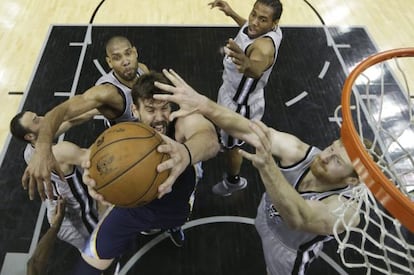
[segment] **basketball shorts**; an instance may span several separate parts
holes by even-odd
[[[295,263],[297,251],[286,246],[279,240],[278,236],[273,233],[269,227],[267,221],[267,217],[268,213],[266,210],[264,197],[263,196],[257,211],[257,216],[255,220],[255,227],[261,238],[265,261],[267,268],[268,274],[273,275],[282,275],[291,274]]]
[[[91,235],[83,252],[88,256],[97,259],[112,259],[118,257],[127,251],[134,242],[140,232],[156,228],[165,229],[173,228],[179,226],[185,223],[188,213],[184,215],[175,215],[167,213],[161,213],[145,206],[133,208],[121,208],[112,206],[108,209]]]
[[[264,98],[260,98],[256,100],[252,103],[248,105],[244,105],[238,104],[233,100],[233,95],[221,88],[218,94],[217,103],[228,108],[229,109],[236,112],[250,120],[253,119],[257,120],[261,120],[264,114],[265,106],[265,102]],[[245,142],[229,135],[224,131],[220,129],[220,136],[222,145],[226,148],[230,149],[236,146],[241,146]]]
[[[81,251],[84,247],[86,243],[89,238],[90,234],[83,222],[82,218],[79,214],[79,211],[73,211],[67,208],[62,224],[57,235],[59,239],[68,243],[79,249]],[[47,217],[50,224],[55,212],[57,202],[55,201],[46,200]]]

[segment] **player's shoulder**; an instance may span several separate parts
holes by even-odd
[[[145,74],[150,72],[149,68],[143,63],[138,63],[139,69],[141,69]]]

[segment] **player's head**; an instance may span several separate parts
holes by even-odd
[[[311,171],[316,178],[326,183],[331,184],[342,184],[346,185],[355,184],[359,183],[359,178],[355,171],[351,161],[341,141],[342,140],[336,140],[329,146],[324,149],[313,161],[311,165]]]
[[[249,15],[248,20],[248,34],[250,38],[255,38],[263,34],[268,32],[276,27],[279,22],[281,15],[283,10],[281,2],[278,0],[257,0],[254,5],[252,10]]]
[[[136,73],[138,68],[138,54],[136,49],[126,37],[120,36],[115,36],[108,40],[105,47],[106,53],[106,60],[110,68],[114,70],[115,74],[120,78],[126,81],[130,81],[135,79],[137,77]]]
[[[20,140],[27,142],[35,142],[39,131],[40,123],[43,118],[42,116],[38,116],[36,113],[29,111],[22,111],[13,117],[10,123],[10,131],[14,137]]]
[[[155,81],[172,85],[171,83],[162,73],[154,72],[150,72],[139,77],[138,81],[133,87],[131,91],[133,102],[132,110],[135,116],[142,122],[152,127],[156,130],[164,134],[167,133],[169,122],[169,117],[172,111],[172,105],[169,101],[156,100],[153,98],[153,94],[166,93],[154,86]]]

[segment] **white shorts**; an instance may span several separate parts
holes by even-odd
[[[80,215],[79,211],[66,208],[65,216],[57,236],[59,239],[68,243],[81,250],[85,247],[84,246],[90,235],[84,224]],[[57,206],[57,201],[45,200],[47,211],[47,217],[50,225],[52,219],[55,214],[55,210]]]
[[[223,85],[219,90],[217,102],[218,104],[226,107],[231,110],[236,112],[250,120],[253,119],[257,120],[261,120],[264,114],[265,106],[265,102],[264,98],[260,98],[253,103],[248,105],[240,105],[235,102],[232,95],[224,90]],[[236,146],[240,146],[245,142],[232,137],[222,130],[220,130],[221,141],[224,147],[230,149]]]

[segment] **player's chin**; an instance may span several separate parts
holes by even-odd
[[[127,72],[123,73],[123,77],[122,78],[128,81],[134,80],[135,76],[136,76],[135,72],[131,71],[132,72]]]
[[[248,31],[247,33],[249,37],[249,38],[254,39],[260,36],[260,34],[256,31],[252,30],[249,28],[248,27]]]

